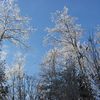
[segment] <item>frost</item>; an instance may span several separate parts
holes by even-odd
[[[21,16],[20,11],[20,10],[17,4],[16,5],[14,0],[6,0],[2,3],[0,3],[0,8],[1,6],[0,11],[0,34],[1,38],[0,41],[4,40],[8,40],[16,44],[26,45],[25,44],[25,40],[26,42],[28,38],[30,33],[34,30],[33,29],[29,24],[30,20],[28,17]]]
[[[18,54],[14,57],[16,58],[13,64],[12,63],[12,67],[9,67],[6,72],[6,75],[8,79],[12,78],[14,76],[18,77],[16,76],[23,77],[24,71],[25,59],[24,55],[23,57],[21,53],[16,53]]]

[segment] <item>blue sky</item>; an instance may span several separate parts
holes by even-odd
[[[28,54],[26,65],[26,67],[25,67],[28,73],[37,73],[39,70],[39,64],[40,64],[42,59],[45,54],[46,51],[47,53],[48,47],[43,46],[43,39],[46,34],[48,34],[43,30],[47,27],[52,27],[53,25],[50,18],[51,18],[51,13],[55,12],[57,10],[62,10],[64,6],[67,6],[69,10],[69,14],[78,18],[78,20],[77,22],[81,24],[83,27],[84,28],[89,31],[89,30],[91,31],[96,25],[100,24],[100,0],[19,0],[18,3],[21,10],[22,15],[28,16],[32,18],[31,23],[31,25],[34,25],[37,29],[37,31],[31,34],[30,43],[32,49]]]

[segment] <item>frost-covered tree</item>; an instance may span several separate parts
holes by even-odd
[[[67,59],[65,64],[64,60],[61,57],[61,52],[56,48],[51,50],[50,50],[44,58],[43,63],[42,61],[42,66],[40,67],[42,67],[41,71],[42,69],[41,76],[41,82],[38,89],[39,89],[40,94],[40,98],[43,98],[49,100],[67,100],[65,99],[70,100],[77,100],[79,97],[79,92],[78,85],[79,87],[77,80],[78,82],[77,77],[78,77],[76,71],[74,62],[72,62],[72,59],[68,59],[68,62]]]
[[[9,83],[9,93],[8,98],[13,100],[17,99],[22,100],[23,96],[22,95],[23,90],[22,87],[23,83],[24,69],[24,61],[25,63],[24,58],[23,56],[18,54],[16,57],[16,58],[13,64],[12,63],[12,68],[11,66],[8,70],[7,68],[6,75],[7,79]]]
[[[26,46],[25,44],[25,40],[28,39],[29,35],[32,30],[32,29],[29,24],[29,20],[30,20],[29,18],[21,15],[20,10],[18,6],[15,1],[16,0],[1,0],[0,3],[0,40],[1,42],[5,40],[8,40],[16,44],[20,44]]]
[[[24,69],[25,63],[25,58],[22,54],[18,53],[18,54],[15,58],[14,62],[12,63],[12,67],[8,68],[6,72],[7,82],[8,80],[9,86],[8,91],[9,89],[8,98],[10,100],[34,100],[36,94],[35,93],[36,82],[36,78],[34,76],[28,75],[26,74]]]
[[[71,56],[77,60],[77,63],[80,65],[78,65],[83,72],[83,66],[82,62],[83,64],[82,59],[83,57],[80,51],[79,50],[79,45],[78,45],[80,41],[80,37],[82,36],[82,28],[81,30],[80,25],[75,23],[75,18],[72,17],[68,15],[68,10],[65,6],[63,11],[57,11],[54,16],[53,19],[53,21],[55,24],[54,28],[47,28],[47,31],[50,33],[47,35],[47,39],[50,38],[52,39],[54,43],[52,43],[57,45],[55,46],[60,46],[58,47],[62,48],[62,52],[65,52],[65,56],[67,57]]]
[[[95,97],[96,98],[98,98],[95,100],[98,100],[100,97],[100,62],[99,64],[100,58],[100,52],[99,48],[100,48],[99,42],[99,38],[98,40],[100,34],[100,30],[98,28],[98,30],[90,34],[89,39],[88,37],[88,41],[87,54],[86,52],[87,55],[86,56],[88,60],[87,64],[88,62],[88,68],[89,66],[88,70],[89,70],[93,73],[89,74],[93,77],[91,78],[90,79],[92,83],[91,85],[93,89],[93,93]]]
[[[8,88],[6,84],[5,85],[6,81],[5,73],[6,63],[5,64],[6,57],[6,51],[0,51],[0,99],[5,100],[7,96],[8,90]]]
[[[94,100],[93,90],[92,83],[93,78],[92,77],[93,72],[91,70],[90,66],[88,62],[89,62],[87,54],[88,54],[88,46],[87,46],[84,41],[84,44],[81,40],[83,35],[83,31],[78,23],[77,25],[75,19],[68,14],[68,10],[65,6],[63,11],[58,11],[54,14],[53,19],[54,24],[55,24],[53,28],[47,28],[48,33],[45,39],[45,41],[49,42],[51,44],[59,50],[61,55],[61,58],[60,58],[63,63],[60,65],[62,65],[66,66],[66,70],[69,70],[70,72],[70,74],[66,73],[67,74],[74,79],[78,81],[77,82],[72,80],[68,80],[71,81],[69,85],[70,87],[74,83],[73,88],[75,88],[75,85],[78,86],[78,90],[76,91],[79,91],[78,99],[87,99]],[[70,62],[75,63],[73,64],[67,64]],[[73,91],[70,91],[70,93],[73,93]],[[69,60],[69,62],[66,61]],[[63,62],[62,60],[63,58]],[[74,74],[73,72],[74,70]],[[75,76],[76,74],[76,78]],[[71,100],[73,100],[72,98]]]
[[[60,94],[58,91],[60,90],[56,89],[59,87],[57,86],[61,84],[59,84],[59,79],[56,78],[58,78],[57,71],[57,59],[58,53],[57,49],[52,49],[54,50],[50,50],[46,56],[45,56],[43,61],[41,65],[42,67],[42,71],[41,75],[42,81],[38,88],[40,92],[40,97],[41,99],[45,99],[50,100],[48,99],[53,100],[59,98]]]
[[[3,41],[7,41],[7,42],[9,41],[17,45],[19,45],[23,46],[28,47],[26,43],[26,42],[29,37],[30,32],[33,30],[31,26],[29,24],[30,19],[27,17],[21,15],[20,10],[20,9],[17,4],[15,0],[0,0],[0,52],[3,51],[2,46],[4,45],[3,42]],[[13,94],[14,96],[15,94],[14,90],[15,78],[15,73],[19,75],[18,72],[19,73],[18,71],[13,73],[13,70],[17,70],[15,69],[12,70],[11,68],[11,70],[13,74],[12,83],[13,83],[12,87],[13,85]],[[3,63],[2,64],[0,59],[1,66],[0,67],[0,79],[1,77],[3,78],[5,77]],[[3,57],[0,53],[0,58],[2,59]],[[21,67],[16,67],[19,68],[19,71],[21,70],[20,68]],[[12,99],[14,100],[15,97],[13,96]],[[20,76],[18,78],[18,80],[20,80]],[[0,95],[1,97],[1,93],[0,91]],[[3,79],[2,82],[3,84]],[[1,86],[0,89],[1,91]],[[20,95],[19,98],[21,97]],[[16,65],[15,63],[14,65]],[[20,66],[20,64],[18,65]],[[15,66],[14,68],[16,68]]]

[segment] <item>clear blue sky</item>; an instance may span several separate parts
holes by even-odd
[[[28,73],[35,73],[39,71],[39,65],[41,62],[41,60],[48,48],[44,46],[43,45],[43,39],[46,34],[47,33],[43,30],[47,27],[51,27],[54,25],[51,23],[50,16],[51,18],[50,13],[56,12],[54,11],[58,10],[62,10],[64,6],[67,6],[69,9],[69,14],[78,18],[78,23],[80,23],[86,30],[90,30],[91,31],[96,25],[100,24],[100,0],[19,0],[18,3],[22,14],[28,16],[32,18],[31,24],[35,26],[38,30],[34,33],[31,35],[30,44],[33,51],[28,54],[28,56],[26,64],[26,69]]]

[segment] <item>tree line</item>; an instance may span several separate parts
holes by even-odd
[[[21,16],[19,7],[18,6],[13,0],[12,1],[8,0],[4,1],[0,1],[0,100],[99,100],[100,98],[100,27],[98,26],[97,26],[95,31],[91,33],[87,32],[87,36],[85,36],[85,32],[84,29],[82,29],[81,25],[76,23],[76,19],[68,14],[68,8],[64,7],[65,8],[61,11],[57,11],[53,14],[52,21],[55,25],[51,28],[46,28],[47,34],[43,40],[46,44],[51,46],[52,48],[44,56],[40,66],[41,66],[40,72],[37,78],[35,76],[27,75],[24,70],[25,63],[25,59],[24,55],[20,54],[18,54],[15,58],[15,60],[9,68],[7,70],[7,61],[6,54],[3,48],[4,44],[5,41],[13,43],[15,45],[19,46],[23,46],[28,49],[27,41],[30,34],[34,29],[29,25],[30,19],[27,17]]]

